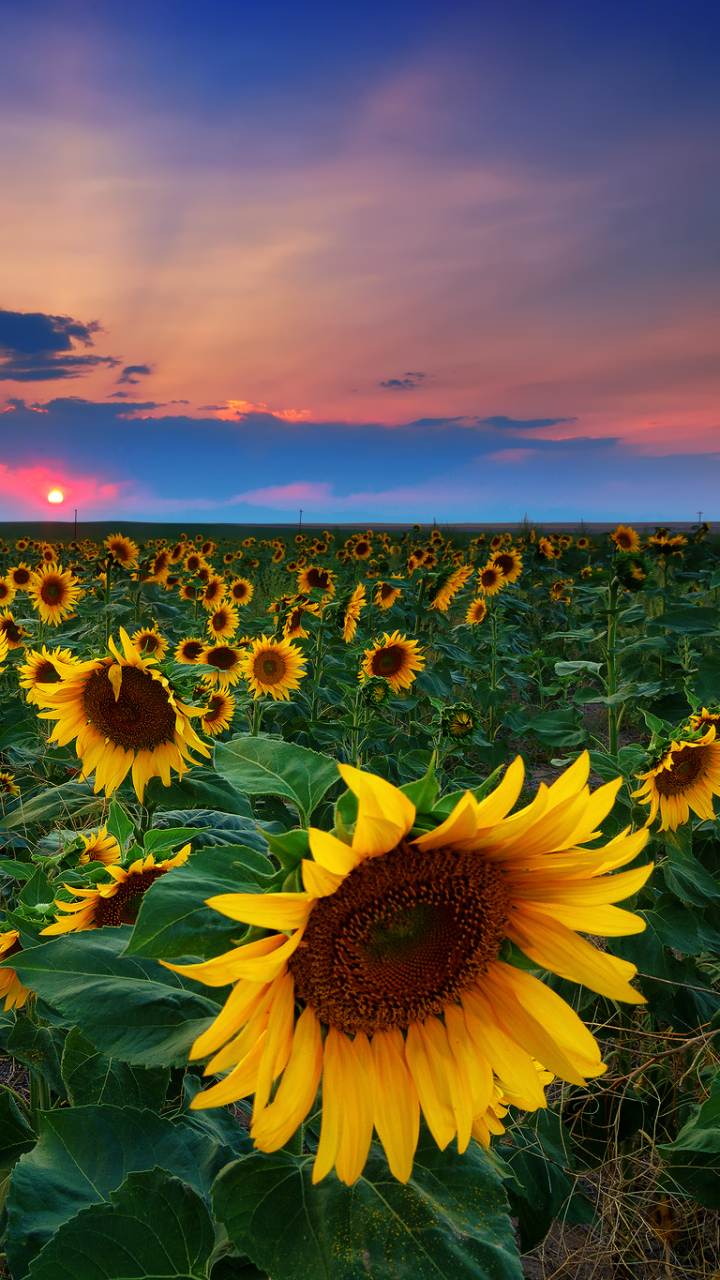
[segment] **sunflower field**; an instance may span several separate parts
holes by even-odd
[[[716,1277],[720,1274],[720,833],[713,799],[720,794],[720,547],[706,524],[685,533],[620,525],[608,535],[548,533],[529,525],[477,536],[415,526],[406,532],[315,530],[271,538],[174,533],[142,542],[120,532],[64,544],[15,535],[0,546],[0,1099],[0,1274],[16,1280],[517,1280],[521,1277]]]

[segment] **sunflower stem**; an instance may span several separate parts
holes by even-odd
[[[314,663],[310,718],[311,724],[314,724],[316,717],[318,696],[321,673],[321,666],[324,644],[324,625],[322,617],[318,627],[316,649]]]
[[[251,736],[258,736],[261,726],[263,710],[263,705],[260,697],[254,699],[253,708],[253,712],[251,726]]]
[[[22,1095],[9,1085],[0,1081],[0,1088],[9,1093],[15,1101],[21,1108],[25,1119],[34,1127],[33,1122],[33,1116],[29,1105]]]
[[[618,578],[614,577],[609,585],[607,615],[608,622],[607,629],[607,671],[606,688],[608,698],[612,698],[617,691],[617,656],[616,649],[618,592],[620,583]],[[609,754],[617,759],[618,752],[618,740],[619,724],[618,709],[616,705],[610,704],[608,708],[608,724]]]
[[[497,672],[497,612],[491,597],[488,604],[491,626],[491,660],[490,689],[494,692],[496,688]],[[495,707],[493,701],[489,709],[489,719],[488,732],[489,736],[492,742],[495,736]]]
[[[426,579],[424,575],[420,581],[415,611],[415,633],[417,634],[421,631],[420,622],[422,615],[426,583]]]

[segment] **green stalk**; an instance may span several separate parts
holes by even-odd
[[[258,736],[261,725],[263,709],[263,705],[260,698],[256,698],[253,705],[253,710],[251,730],[251,736]]]
[[[420,621],[422,614],[426,583],[426,579],[423,575],[421,579],[416,603],[415,614],[415,632],[417,633],[421,630],[420,625]]]
[[[316,718],[318,694],[321,675],[321,668],[324,645],[324,625],[322,617],[318,629],[316,649],[314,660],[314,666],[312,690],[310,718],[311,724],[314,724]]]
[[[620,584],[618,578],[614,577],[611,582],[608,593],[607,624],[607,670],[606,689],[608,697],[612,697],[617,691],[617,657],[616,650],[618,593]],[[619,724],[618,709],[616,705],[608,705],[608,720],[609,754],[616,758],[618,753],[618,738]]]
[[[490,616],[491,630],[491,662],[490,685],[491,691],[495,692],[497,677],[497,613],[492,599],[488,599],[488,608]],[[493,702],[489,710],[489,735],[492,741],[495,735],[495,707]]]

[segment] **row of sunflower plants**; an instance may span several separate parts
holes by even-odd
[[[23,537],[0,548],[2,882],[0,1138],[5,1256],[12,1277],[337,1277],[517,1277],[554,1224],[625,1269],[660,1261],[710,1276],[720,1263],[713,1236],[720,1207],[720,1077],[715,1038],[720,1027],[720,848],[713,796],[720,794],[719,556],[706,527],[641,535],[623,525],[602,540],[532,529],[457,539],[438,530],[233,540],[183,534],[139,545],[122,533],[62,546]]]

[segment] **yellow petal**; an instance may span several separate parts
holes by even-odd
[[[424,851],[438,848],[474,838],[477,830],[477,802],[469,790],[458,802],[447,819],[436,828],[413,841],[414,846]]]
[[[307,894],[287,893],[256,894],[252,893],[231,893],[218,895],[206,900],[206,904],[231,919],[253,925],[281,930],[295,929],[306,923],[312,908],[312,901]]]
[[[539,966],[615,1000],[633,1003],[645,1003],[645,998],[631,987],[628,980],[636,975],[636,967],[628,962],[600,951],[560,923],[551,922],[533,911],[525,904],[522,909],[514,911],[508,927],[508,936]]]
[[[340,1042],[346,1033],[331,1027],[328,1032],[324,1047],[322,1095],[322,1111],[321,1132],[312,1177],[313,1185],[322,1180],[334,1166],[341,1141],[346,1095],[345,1071]]]
[[[448,1041],[459,1068],[468,1081],[471,1094],[471,1106],[473,1115],[483,1114],[489,1104],[493,1090],[493,1078],[492,1069],[487,1059],[479,1053],[476,1046],[469,1033],[462,1008],[456,1004],[443,1009]],[[460,1145],[462,1129],[459,1121],[458,1126],[458,1141]]]
[[[254,1092],[258,1068],[264,1047],[265,1033],[263,1033],[243,1061],[239,1063],[227,1077],[196,1096],[190,1104],[192,1110],[226,1105]]]
[[[498,961],[489,970],[493,982],[504,990],[510,990],[523,1007],[547,1028],[552,1028],[553,1035],[568,1054],[591,1063],[600,1064],[600,1049],[592,1034],[569,1004],[546,984],[528,972]]]
[[[235,948],[207,961],[192,964],[180,965],[160,960],[161,964],[167,968],[209,986],[223,986],[235,981],[239,976],[234,968],[237,962],[243,963],[249,960],[266,956],[277,950],[287,940],[283,934],[275,934]]]
[[[458,1057],[450,1043],[450,1033],[447,1024],[443,1025],[439,1018],[431,1017],[422,1022],[421,1031],[428,1048],[428,1055],[432,1068],[438,1075],[443,1071],[447,1082],[450,1105],[452,1109],[457,1132],[458,1150],[460,1154],[467,1148],[472,1133],[473,1108],[472,1093],[466,1064],[467,1056]]]
[[[477,804],[477,830],[491,827],[504,818],[517,801],[522,789],[524,778],[524,763],[521,756],[517,756],[507,768],[503,777],[497,788]]]
[[[357,865],[359,859],[356,853],[347,845],[331,834],[314,828],[309,828],[308,832],[310,847],[314,860],[326,870],[334,874],[345,876]]]
[[[231,992],[221,1012],[209,1028],[196,1039],[188,1055],[190,1060],[203,1058],[219,1049],[231,1036],[236,1035],[249,1020],[262,1002],[268,990],[268,984],[258,983],[238,982]]]
[[[358,817],[351,847],[363,856],[373,856],[389,852],[410,831],[415,819],[415,807],[406,795],[386,780],[348,765],[339,764],[338,768],[345,782],[358,798]]]
[[[539,1085],[535,1068],[531,1057],[514,1038],[499,1025],[490,1002],[477,989],[467,989],[460,997],[469,1032],[483,1056],[487,1058],[496,1074],[532,1102],[532,1108],[544,1107],[545,1103],[544,1093]]]
[[[306,859],[302,859],[302,874],[304,890],[314,899],[332,895],[343,882],[344,877],[330,872],[313,861]]]
[[[258,1069],[253,1114],[258,1114],[267,1105],[273,1080],[283,1071],[289,1059],[292,1048],[294,1025],[294,981],[291,974],[287,973],[278,977],[278,984],[270,1010],[265,1043]]]
[[[323,1065],[323,1047],[320,1025],[309,1005],[302,1012],[295,1027],[292,1051],[274,1099],[268,1106],[261,1111],[251,1127],[251,1135],[258,1149],[268,1152],[276,1151],[286,1144],[309,1112],[315,1099]]]
[[[398,1181],[406,1183],[410,1177],[419,1134],[419,1103],[416,1090],[404,1059],[402,1034],[398,1031],[375,1031],[371,1042],[376,1075],[375,1114],[375,1127],[386,1154],[391,1172]]]
[[[342,1038],[340,1044],[346,1090],[344,1095],[345,1105],[340,1143],[335,1162],[337,1177],[347,1185],[352,1185],[360,1175],[366,1162],[373,1131],[374,1069],[372,1053],[368,1039],[363,1033],[358,1033],[352,1041],[346,1036]]]
[[[117,702],[120,696],[123,671],[122,667],[116,664],[112,664],[107,670],[108,678],[112,686],[114,693],[115,702]]]
[[[432,1049],[432,1042],[422,1034],[421,1024],[415,1020],[407,1029],[405,1051],[407,1064],[414,1082],[423,1114],[434,1139],[440,1149],[444,1150],[455,1135],[456,1125],[451,1105],[445,1072],[436,1060],[437,1056]]]

